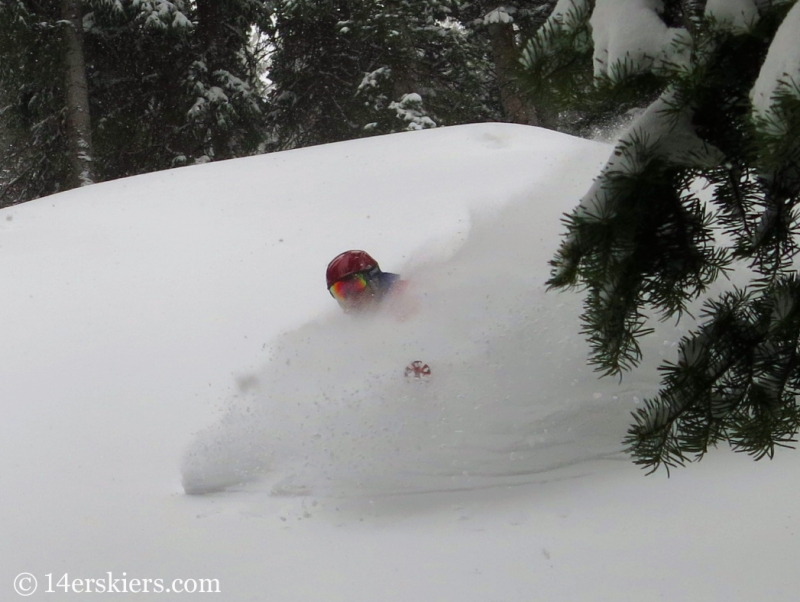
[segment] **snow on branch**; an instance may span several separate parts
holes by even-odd
[[[663,9],[663,0],[596,0],[596,5],[590,19],[594,48],[594,67],[595,77],[607,76],[613,80],[621,73],[628,75],[645,72],[657,68],[665,62],[675,62],[675,50],[684,47],[680,42],[685,32],[684,28],[668,28],[659,14]]]
[[[134,9],[138,9],[144,19],[145,27],[156,29],[166,29],[171,27],[177,29],[188,29],[194,26],[185,14],[189,11],[188,3],[184,0],[133,0],[131,5]]]
[[[498,24],[506,24],[513,23],[514,20],[512,15],[515,11],[513,7],[500,6],[486,14],[483,18],[483,25]]]
[[[716,19],[718,26],[737,32],[745,32],[750,30],[759,18],[758,8],[756,4],[756,0],[707,0],[705,11],[705,17]]]
[[[422,105],[422,99],[420,95],[415,93],[404,94],[399,102],[392,102],[388,108],[396,112],[397,117],[408,123],[406,130],[419,130],[436,127],[437,124],[429,117],[424,112]]]
[[[558,55],[563,49],[564,40],[570,40],[579,45],[588,42],[588,36],[581,36],[585,29],[590,10],[589,0],[559,0],[549,17],[528,42],[522,52],[521,63],[528,68],[547,57]]]
[[[782,94],[800,97],[800,43],[798,43],[798,32],[800,32],[800,2],[797,2],[789,12],[776,33],[756,81],[750,93],[755,117],[761,120],[774,121],[774,102]]]
[[[656,159],[665,159],[674,165],[686,164],[717,165],[725,158],[720,151],[706,143],[698,137],[692,125],[692,114],[690,109],[677,107],[673,91],[668,89],[663,95],[649,106],[620,138],[616,150],[604,168],[602,173],[581,201],[576,214],[584,219],[604,219],[616,209],[608,206],[617,197],[612,191],[618,176],[631,178],[643,172],[649,163]]]
[[[369,73],[365,74],[357,89],[357,94],[367,89],[373,88],[377,88],[380,80],[384,80],[391,75],[391,69],[386,66],[382,66],[377,69]]]
[[[114,12],[118,14],[124,14],[124,9],[121,0],[91,0],[85,4],[93,8],[102,7],[106,9]]]

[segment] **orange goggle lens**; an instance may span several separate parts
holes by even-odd
[[[338,301],[346,301],[363,293],[368,287],[365,277],[361,274],[356,274],[338,281],[331,285],[329,289],[332,296]]]

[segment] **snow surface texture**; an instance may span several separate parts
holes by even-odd
[[[615,384],[601,386],[585,365],[583,342],[563,332],[578,330],[579,297],[544,293],[545,270],[530,269],[541,264],[555,240],[549,235],[547,246],[530,238],[536,223],[546,215],[557,221],[560,194],[575,197],[590,183],[587,178],[569,176],[571,165],[558,158],[575,140],[554,136],[546,154],[532,160],[530,170],[563,173],[557,186],[539,186],[534,201],[514,202],[470,231],[467,241],[451,259],[400,272],[413,284],[407,298],[396,301],[413,307],[409,312],[390,307],[376,315],[355,317],[334,312],[282,337],[274,347],[270,363],[261,371],[241,377],[246,385],[217,423],[202,432],[187,452],[182,471],[185,491],[198,494],[263,478],[275,490],[339,495],[356,492],[373,494],[470,488],[529,480],[531,475],[557,466],[617,454],[631,406],[630,386],[620,399]],[[406,365],[417,358],[430,364],[436,376],[429,382],[409,382],[402,374]],[[585,146],[586,159],[598,166],[609,150],[602,144]],[[502,137],[488,139],[500,148],[509,143]],[[563,382],[553,383],[553,374],[560,374]]]
[[[567,464],[616,455],[641,387],[600,381],[585,365],[585,344],[567,333],[578,331],[579,299],[576,295],[544,294],[543,270],[531,269],[540,262],[543,248],[530,236],[545,207],[557,205],[559,192],[575,197],[588,182],[575,178],[571,186],[539,187],[535,200],[512,205],[472,231],[465,245],[452,259],[406,273],[412,284],[411,299],[394,300],[414,306],[412,315],[398,319],[393,307],[371,317],[328,316],[281,338],[266,369],[247,378],[248,390],[240,395],[218,423],[202,433],[190,449],[182,470],[186,492],[199,493],[245,482],[263,472],[276,491],[340,494],[355,492],[374,494],[470,488],[531,481],[532,475]],[[415,358],[429,363],[435,376],[427,383],[404,378],[403,368]],[[593,160],[606,153],[603,147]]]
[[[0,211],[0,309],[4,318],[0,340],[0,530],[0,592],[11,601],[14,576],[29,571],[40,581],[32,600],[119,599],[115,594],[46,593],[47,576],[79,578],[219,579],[223,600],[326,601],[330,602],[628,600],[795,601],[797,594],[799,455],[788,450],[761,464],[723,450],[670,478],[646,477],[628,462],[592,459],[616,451],[638,391],[654,391],[658,381],[652,365],[622,381],[599,381],[581,365],[587,349],[577,332],[575,296],[542,292],[548,261],[560,240],[560,213],[571,210],[607,158],[609,147],[523,126],[489,124],[407,133],[162,172],[88,187]],[[384,265],[409,277],[420,309],[403,323],[382,315],[363,321],[341,315],[324,287],[324,266],[338,251],[355,247],[368,248]],[[652,363],[674,355],[678,332],[670,323],[644,348]],[[435,374],[429,383],[406,383],[400,374],[406,362],[419,358],[430,362]],[[250,481],[223,493],[184,496],[181,478],[201,489],[241,480],[234,463]],[[248,402],[254,414],[248,428],[241,421]],[[266,434],[260,456],[252,431]],[[158,599],[187,599],[186,594],[164,593]]]

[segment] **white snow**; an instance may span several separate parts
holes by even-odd
[[[139,10],[142,15],[146,17],[145,26],[160,29],[166,28],[171,22],[171,26],[177,28],[188,28],[194,26],[183,12],[185,8],[183,0],[176,0],[176,2],[171,2],[168,0],[132,0],[132,7]]]
[[[605,75],[616,81],[623,73],[633,74],[657,68],[662,60],[673,60],[682,46],[678,42],[683,39],[682,29],[669,27],[660,19],[659,12],[664,9],[662,0],[597,0],[590,19],[594,49],[594,69],[596,77]]]
[[[181,11],[177,10],[174,13],[174,17],[172,23],[172,27],[178,29],[183,28],[187,29],[193,27],[192,23]]]
[[[228,102],[228,98],[224,92],[220,87],[216,86],[212,86],[207,89],[206,94],[206,99],[210,102],[215,103],[223,103]]]
[[[620,136],[619,143],[622,147],[621,151],[612,155],[602,170],[606,173],[614,173],[632,176],[644,170],[650,161],[656,158],[665,158],[678,165],[685,161],[694,164],[718,165],[724,158],[721,152],[698,137],[692,125],[692,114],[690,109],[675,110],[674,90],[668,89],[641,114],[633,122]],[[606,178],[597,178],[580,201],[578,215],[586,219],[604,219],[616,211],[613,202],[614,195]]]
[[[380,79],[390,76],[391,69],[385,66],[383,66],[371,72],[365,74],[356,91],[360,93],[363,89],[370,88],[374,88],[378,86]]]
[[[705,16],[714,18],[724,27],[728,27],[735,31],[748,31],[756,24],[759,18],[758,8],[755,0],[708,0],[705,7]]]
[[[407,133],[167,171],[74,190],[0,211],[0,309],[4,318],[0,347],[0,495],[2,586],[11,600],[14,577],[26,571],[39,581],[31,600],[60,599],[45,592],[67,572],[69,579],[218,579],[224,601],[507,600],[793,600],[797,597],[798,453],[781,451],[774,461],[757,463],[723,449],[685,470],[647,478],[619,454],[619,442],[639,401],[654,394],[661,357],[675,359],[675,343],[687,326],[661,325],[644,346],[648,364],[621,382],[599,379],[585,366],[586,344],[578,334],[579,295],[544,292],[548,261],[559,243],[561,213],[571,209],[608,157],[610,147],[524,126],[487,124]],[[400,321],[389,312],[359,320],[340,313],[323,286],[326,261],[345,248],[366,248],[387,268],[407,277],[415,310]],[[404,382],[402,368],[416,358],[430,363],[434,375],[428,383]],[[185,496],[181,481],[196,491],[228,486],[225,492]]]
[[[483,17],[483,25],[498,24],[504,24],[513,23],[514,21],[512,14],[513,9],[503,6],[499,6],[492,10]]]
[[[546,22],[545,26],[560,26],[565,27],[571,30],[577,25],[572,19],[573,16],[578,16],[588,10],[589,6],[588,0],[558,0]]]
[[[798,41],[798,32],[800,32],[800,3],[796,3],[790,10],[776,33],[756,82],[751,92],[751,97],[755,113],[762,117],[766,117],[770,111],[775,93],[781,89],[788,92],[800,90],[800,45]]]
[[[406,129],[411,131],[437,127],[437,125],[431,118],[424,114],[422,103],[422,97],[417,93],[408,93],[403,95],[399,101],[390,103],[388,109],[395,112],[396,116],[407,123]]]

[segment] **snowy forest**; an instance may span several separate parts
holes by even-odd
[[[527,114],[515,80],[522,31],[533,32],[553,9],[553,0],[532,0],[515,7],[455,0],[404,0],[380,2],[369,0],[4,0],[0,7],[0,81],[4,144],[1,156],[2,205],[17,203],[78,185],[185,165],[412,129],[485,121],[537,122]]]
[[[709,301],[700,311],[701,325],[681,342],[678,361],[663,366],[662,392],[638,410],[625,443],[634,460],[649,469],[679,465],[723,441],[760,459],[792,444],[800,426],[800,278],[795,267],[800,187],[800,3],[793,0],[175,0],[2,0],[0,7],[0,208],[79,186],[183,166],[397,132],[479,122],[506,122],[537,126],[591,139],[625,124],[608,163],[565,222],[566,234],[551,263],[550,288],[584,290],[583,332],[591,349],[590,360],[599,373],[619,378],[641,362],[640,338],[652,331],[650,321],[679,319],[716,282],[741,265],[752,272],[751,284]]]

